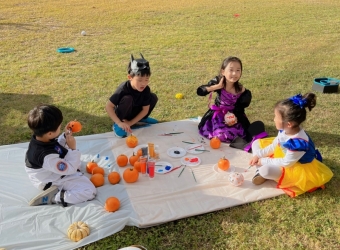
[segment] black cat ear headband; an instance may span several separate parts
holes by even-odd
[[[149,70],[150,68],[149,63],[148,61],[144,59],[143,55],[140,52],[141,58],[139,59],[134,59],[133,55],[131,53],[131,73],[137,74],[141,72],[141,71],[146,69]]]

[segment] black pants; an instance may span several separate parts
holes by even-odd
[[[131,120],[137,116],[142,110],[142,106],[134,106],[133,99],[133,97],[129,95],[123,97],[118,105],[115,110],[117,117],[121,120]],[[157,94],[151,93],[151,101],[149,111],[146,116],[141,119],[143,119],[148,117],[153,110],[158,100]]]

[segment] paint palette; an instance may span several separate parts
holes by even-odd
[[[193,154],[200,154],[204,152],[203,150],[205,149],[203,145],[199,144],[192,144],[188,145],[185,149],[188,153]]]
[[[171,147],[173,148],[169,148],[167,151],[167,153],[170,157],[177,158],[184,157],[182,156],[186,155],[186,150],[180,147]]]
[[[155,167],[155,172],[158,174],[164,174],[170,172],[173,168],[172,164],[168,162],[160,161],[158,162],[156,162]]]
[[[213,170],[218,173],[221,174],[229,174],[233,172],[235,172],[235,166],[231,165],[230,166],[228,170],[226,171],[223,170],[219,168],[217,164],[216,163],[213,167]]]
[[[197,166],[201,164],[201,159],[199,157],[195,156],[185,156],[181,158],[181,164],[188,166],[195,167],[193,166]]]

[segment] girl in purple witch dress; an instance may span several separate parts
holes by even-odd
[[[217,96],[213,105],[209,104],[209,110],[204,114],[198,126],[201,135],[209,139],[217,137],[223,142],[231,143],[237,136],[247,141],[251,141],[251,136],[247,133],[250,123],[245,113],[245,108],[249,106],[252,98],[251,92],[243,87],[239,82],[242,72],[242,63],[240,59],[236,57],[227,57],[222,63],[219,75],[208,82],[208,84],[198,87],[197,92],[198,96],[205,96],[210,93],[209,101],[211,98],[212,92],[216,92]]]

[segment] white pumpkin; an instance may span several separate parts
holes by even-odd
[[[231,126],[237,123],[237,119],[235,115],[233,113],[229,112],[226,113],[224,117],[225,123],[226,124],[229,126]]]
[[[90,234],[90,230],[87,224],[81,221],[79,221],[70,225],[67,232],[69,239],[76,242],[86,237]]]
[[[244,176],[240,173],[234,172],[229,175],[229,179],[230,183],[234,186],[238,186],[242,185],[244,181]]]

